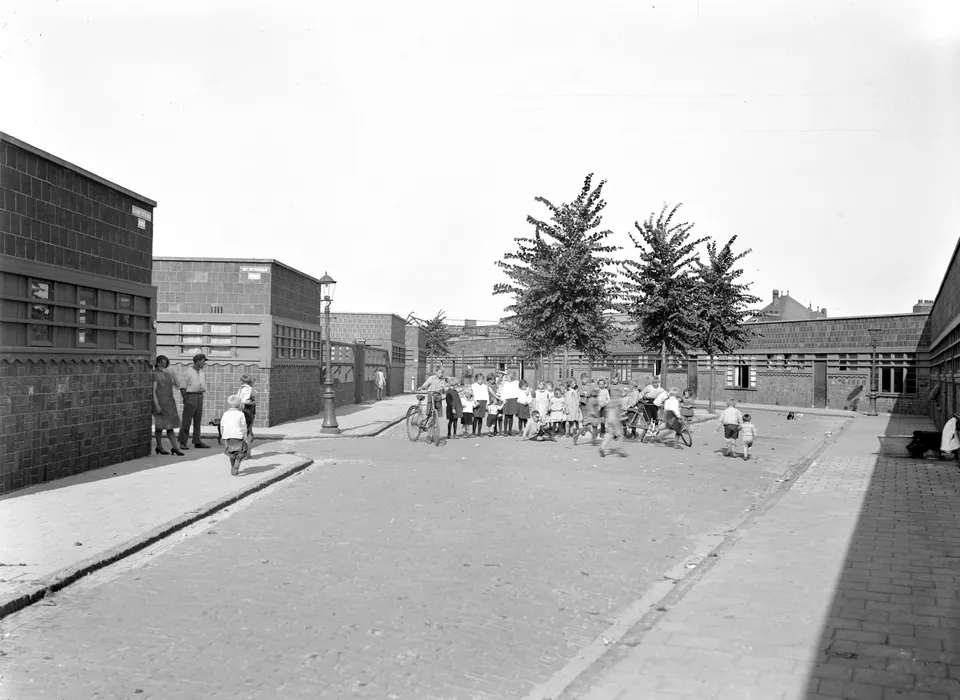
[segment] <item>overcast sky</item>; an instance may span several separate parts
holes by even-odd
[[[397,2],[331,2],[0,0],[0,129],[157,201],[154,254],[273,258],[318,277],[327,271],[339,281],[334,310],[432,314],[442,308],[450,318],[498,319],[507,300],[490,294],[500,275],[494,264],[528,230],[526,214],[545,215],[534,196],[558,202],[574,199],[587,172],[607,180],[605,225],[625,247],[634,222],[678,201],[696,233],[754,249],[744,262],[754,292],[768,302],[774,287],[836,315],[908,312],[918,298],[934,298],[960,231],[960,13],[949,0],[792,1],[732,0]]]

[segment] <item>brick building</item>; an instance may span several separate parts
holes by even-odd
[[[388,358],[384,365],[387,381],[386,394],[391,395],[403,392],[403,375],[407,352],[405,328],[405,321],[395,314],[378,313],[331,312],[331,338],[336,341],[361,344],[383,350]]]
[[[876,379],[879,393],[877,404],[879,411],[920,414],[926,413],[930,376],[928,353],[930,316],[925,310],[918,313],[795,321],[751,323],[752,338],[738,353],[714,357],[714,395],[717,400],[732,398],[747,403],[857,409],[869,390],[874,351],[870,329],[876,329]],[[451,370],[470,364],[475,371],[514,370],[531,382],[544,377],[554,379],[562,374],[563,358],[560,354],[528,362],[515,355],[515,342],[494,325],[481,330],[465,328],[450,343],[451,355],[443,364]],[[568,373],[579,377],[583,371],[600,378],[616,374],[620,379],[646,381],[652,374],[662,375],[660,357],[615,337],[609,344],[609,354],[604,362],[592,364],[575,352],[568,356]],[[709,396],[710,360],[702,351],[683,357],[668,356],[665,385],[692,389],[701,399]]]
[[[151,448],[152,347],[156,292],[151,285],[153,214],[156,202],[10,136],[0,133],[0,410],[0,493],[146,455]]]
[[[269,426],[322,413],[321,393],[324,374],[320,281],[275,260],[261,260],[157,257],[153,263],[153,281],[157,289],[157,353],[166,355],[177,373],[190,364],[192,356],[202,351],[208,358],[204,421],[220,416],[226,405],[226,398],[237,390],[242,373],[252,375],[259,395],[256,425]],[[352,342],[333,344],[332,369],[338,406],[358,402],[373,394],[373,375],[376,365],[386,363],[386,351],[353,346]]]
[[[941,427],[956,412],[960,412],[960,242],[958,242],[930,311],[930,330],[929,357],[932,383],[930,409],[937,426]]]

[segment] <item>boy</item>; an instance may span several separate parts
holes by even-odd
[[[742,414],[736,407],[736,402],[729,398],[726,403],[727,406],[720,414],[717,426],[717,433],[723,426],[725,441],[725,445],[723,451],[723,455],[728,457],[735,456],[735,449],[737,440],[743,420]]]
[[[245,416],[240,409],[241,403],[240,396],[232,395],[227,398],[228,408],[221,417],[220,427],[222,431],[222,437],[226,445],[224,452],[230,459],[231,475],[238,476],[240,463],[248,455],[247,428]]]
[[[600,449],[600,456],[605,458],[608,453],[612,452],[623,458],[627,457],[622,447],[623,442],[622,419],[619,401],[611,401],[603,408],[604,418],[604,422],[606,429]],[[607,449],[612,441],[618,441],[614,447]]]
[[[597,388],[591,388],[585,405],[583,409],[583,420],[581,430],[573,435],[573,444],[576,445],[579,438],[584,436],[589,431],[591,434],[591,445],[595,447],[597,437],[599,422],[599,407],[598,396],[599,392]]]
[[[743,460],[750,460],[749,452],[757,436],[756,426],[751,422],[751,418],[750,414],[743,414],[743,422],[740,428],[744,449]]]
[[[546,429],[546,424],[544,423],[539,411],[533,410],[524,430],[520,440],[526,440],[545,441],[543,440],[555,441],[555,438]]]

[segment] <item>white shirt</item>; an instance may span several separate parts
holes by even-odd
[[[509,399],[517,399],[520,393],[519,384],[519,380],[512,381],[506,380],[501,384],[500,395],[501,400],[505,401]]]
[[[220,425],[223,439],[244,439],[247,433],[246,419],[243,413],[239,410],[229,409],[223,414]]]
[[[675,413],[673,414],[680,417],[680,403],[679,399],[675,396],[672,395],[664,400],[663,405],[664,410],[670,412]]]
[[[199,393],[205,391],[205,375],[204,370],[196,370],[194,366],[190,364],[183,373],[184,380],[181,387],[186,393]]]
[[[653,402],[654,405],[659,407],[664,406],[666,402],[670,397],[669,393],[664,392],[656,396]],[[679,415],[679,411],[675,412]]]
[[[528,389],[523,389],[518,392],[517,400],[519,405],[528,405],[531,403],[532,399]]]
[[[489,394],[487,385],[484,383],[474,383],[471,388],[473,392],[474,400],[478,402],[482,401],[486,402],[489,401]]]
[[[236,395],[241,399],[242,404],[255,403],[255,392],[252,386],[246,384],[242,384]]]

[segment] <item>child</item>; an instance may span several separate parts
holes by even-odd
[[[531,414],[530,418],[521,437],[522,440],[548,441],[555,441],[555,439],[549,432],[538,411],[534,410]]]
[[[461,399],[462,409],[462,423],[464,430],[464,435],[466,438],[468,427],[474,435],[475,434],[474,421],[474,402],[472,389],[467,386]]]
[[[532,396],[527,383],[524,379],[519,381],[519,391],[517,399],[517,407],[518,429],[519,433],[523,434],[525,426],[530,417],[530,405],[532,401]]]
[[[247,428],[246,420],[241,408],[241,400],[238,395],[230,395],[227,400],[228,408],[224,413],[221,419],[220,425],[225,446],[224,453],[230,458],[231,475],[238,475],[241,461],[248,455]]]
[[[549,402],[550,396],[547,392],[544,381],[540,380],[537,384],[537,388],[534,397],[534,402],[533,407],[540,415],[542,419],[548,415],[549,407]]]
[[[246,421],[247,430],[246,439],[248,444],[246,458],[252,457],[252,445],[254,438],[252,427],[256,413],[256,392],[253,386],[254,380],[250,375],[245,373],[241,376],[240,380],[241,384],[236,394],[240,398],[241,402],[240,409],[243,413]]]
[[[566,411],[566,426],[567,430],[566,434],[572,437],[579,429],[581,414],[579,391],[577,383],[575,379],[571,378],[568,382],[567,386],[567,390],[564,396]]]
[[[683,391],[683,396],[681,404],[681,416],[686,420],[689,425],[694,416],[695,410],[695,406],[692,393],[688,388]]]
[[[578,433],[573,435],[573,444],[576,445],[579,438],[583,437],[587,432],[591,432],[591,445],[596,445],[599,419],[598,389],[592,388],[589,393],[582,417],[582,428]]]
[[[452,379],[447,385],[445,394],[447,426],[448,439],[457,439],[457,431],[459,422],[462,421],[463,410],[461,398],[455,387]]]
[[[501,407],[496,398],[492,396],[491,399],[487,405],[487,419],[488,435],[496,436],[499,435],[498,426],[499,412],[500,414]]]
[[[757,436],[756,426],[751,422],[751,418],[750,414],[743,414],[743,422],[740,427],[743,444],[743,460],[750,460],[750,450]]]
[[[606,406],[610,401],[611,397],[607,385],[606,380],[602,378],[598,380],[597,387],[597,397],[599,410],[602,415]],[[605,430],[605,424],[602,420],[599,424],[600,426],[600,434],[604,436]]]
[[[487,404],[490,398],[488,388],[482,373],[477,373],[474,378],[474,383],[471,388],[473,396],[475,402],[473,416],[474,416],[473,433],[476,436],[482,436],[483,432],[483,423],[486,414]]]
[[[566,415],[566,405],[561,388],[557,387],[554,391],[553,395],[549,403],[549,414],[548,421],[550,425],[550,431],[554,434],[562,434],[563,427]]]
[[[623,449],[622,417],[620,408],[621,403],[618,401],[610,401],[605,407],[603,412],[606,431],[600,449],[600,453],[601,457],[606,457],[608,453],[615,453],[622,458],[628,457]],[[617,441],[613,447],[609,447],[612,441]]]
[[[720,413],[719,419],[717,425],[717,432],[722,426],[724,431],[725,443],[723,451],[723,455],[728,457],[735,456],[736,443],[743,420],[742,414],[736,407],[736,402],[729,398],[726,403],[727,407]]]

